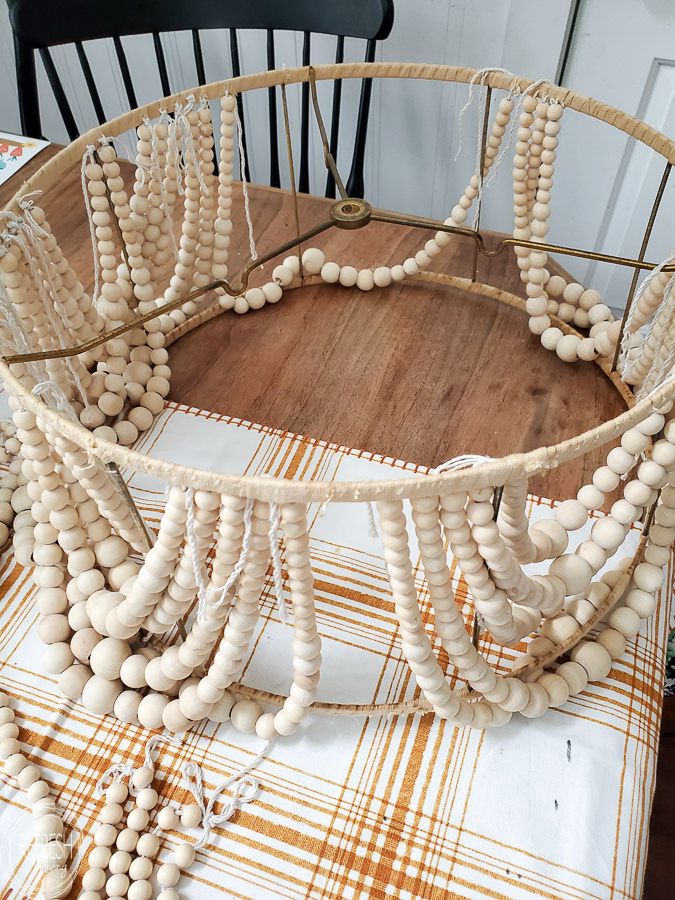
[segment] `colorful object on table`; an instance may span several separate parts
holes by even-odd
[[[0,132],[0,185],[6,181],[39,152],[49,145],[48,141],[24,137],[3,132]]]

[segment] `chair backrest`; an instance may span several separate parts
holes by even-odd
[[[139,106],[121,37],[129,35],[152,34],[157,65],[164,96],[172,93],[161,36],[163,32],[190,31],[199,84],[207,82],[199,30],[229,29],[232,76],[241,75],[238,29],[266,30],[267,36],[267,67],[275,68],[275,30],[303,32],[302,64],[309,65],[312,33],[336,35],[336,63],[344,60],[345,37],[366,40],[365,60],[374,61],[377,41],[388,37],[394,22],[393,0],[282,0],[254,0],[199,0],[187,4],[184,0],[117,0],[108,4],[81,0],[7,0],[14,40],[22,131],[28,136],[42,136],[35,58],[38,51],[71,141],[80,134],[72,110],[49,49],[54,45],[74,44],[99,125],[107,120],[84,45],[86,41],[108,38],[112,40],[130,108]],[[365,151],[372,82],[362,81],[351,168],[346,188],[351,196],[363,196]],[[309,84],[302,85],[298,190],[309,192],[309,161],[310,105]],[[277,109],[277,91],[273,86],[267,95],[270,132],[270,185],[280,187]],[[342,92],[342,81],[334,82],[330,137],[331,152],[337,158]],[[335,185],[329,173],[325,196],[335,196]],[[246,126],[242,101],[238,97],[244,144]]]

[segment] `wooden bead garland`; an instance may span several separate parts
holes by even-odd
[[[27,759],[18,740],[19,729],[15,722],[15,716],[7,695],[0,692],[0,715],[5,735],[14,735],[0,740],[0,760],[3,764],[5,774],[16,781],[20,790],[25,792],[27,802],[33,812],[34,822],[34,841],[38,864],[43,874],[41,891],[46,900],[55,900],[68,896],[72,888],[75,872],[68,870],[67,865],[70,858],[71,848],[67,841],[65,824],[50,793],[49,783],[43,778],[39,767]]]
[[[294,732],[317,699],[322,644],[316,629],[306,503],[248,500],[243,496],[171,485],[155,545],[147,551],[136,521],[95,454],[47,418],[24,408],[19,396],[46,378],[101,443],[132,444],[161,411],[171,383],[165,335],[182,328],[189,318],[209,307],[192,299],[66,365],[53,359],[34,367],[14,366],[18,387],[14,409],[18,463],[6,518],[14,518],[16,559],[35,566],[46,666],[69,699],[81,697],[91,711],[149,727],[181,731],[205,717],[266,739]],[[654,609],[675,526],[671,485],[675,454],[667,391],[649,413],[625,431],[589,484],[557,508],[553,519],[527,522],[527,473],[515,469],[505,483],[498,516],[492,511],[493,484],[411,497],[411,514],[442,646],[475,695],[469,699],[450,689],[420,620],[411,563],[406,507],[397,495],[378,499],[385,559],[401,629],[403,650],[427,704],[448,720],[477,727],[504,724],[515,710],[530,718],[561,704],[607,670]],[[87,297],[62,253],[41,210],[27,200],[0,249],[0,271],[28,350],[55,349],[50,327],[55,309],[67,339],[77,343],[185,296],[189,290],[228,275],[236,105],[234,92],[221,97],[219,174],[216,181],[213,130],[207,100],[186,96],[172,111],[138,122],[135,182],[127,191],[114,146],[106,137],[86,149],[83,172],[101,283],[94,301]],[[543,243],[549,233],[551,191],[564,107],[552,97],[513,92],[501,99],[489,130],[483,166],[476,169],[445,224],[463,227],[494,169],[516,102],[520,102],[513,159],[514,238]],[[549,273],[545,251],[515,246],[532,332],[565,362],[613,355],[620,328],[597,292]],[[293,616],[293,685],[274,712],[235,687],[254,630],[277,520],[281,522]],[[658,270],[636,298],[623,350],[630,384],[654,391],[673,347],[672,331],[658,314],[671,280]],[[452,238],[440,230],[402,264],[359,269],[327,260],[321,248],[307,247],[302,254],[302,276],[365,291],[383,289],[428,268]],[[444,537],[469,587],[476,607],[495,640],[509,644],[533,636],[511,675],[497,674],[473,646],[454,603]],[[270,279],[235,298],[218,288],[220,308],[242,313],[275,303],[300,281],[301,261],[292,254],[273,269]],[[627,577],[619,565],[599,580],[596,574],[620,547],[627,531],[657,501],[649,538],[622,605],[616,606],[613,587]],[[569,538],[624,480],[623,495],[604,518],[595,518],[589,538],[569,552]],[[159,651],[142,644],[145,635],[167,635],[198,604],[185,639]],[[173,245],[172,214],[183,203],[179,242]],[[531,576],[521,567],[545,562],[544,574]],[[638,329],[655,317],[651,333],[643,341]],[[217,533],[215,556],[209,564],[208,549]],[[141,563],[129,558],[132,549],[143,554]]]

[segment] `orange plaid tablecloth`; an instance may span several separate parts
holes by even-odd
[[[641,893],[661,710],[665,650],[673,567],[656,614],[603,683],[534,722],[515,716],[506,727],[485,733],[453,728],[431,717],[331,718],[314,715],[295,737],[279,740],[258,771],[261,794],[211,839],[181,884],[181,895],[194,900],[222,895],[239,898],[470,897],[634,898]],[[402,656],[378,538],[370,536],[365,506],[333,503],[321,514],[315,507],[311,536],[319,627],[324,644],[321,698],[346,702],[382,702],[414,697],[417,689]],[[34,581],[6,552],[1,562],[0,687],[14,697],[21,733],[53,783],[53,791],[88,849],[98,808],[93,789],[98,776],[117,758],[140,762],[147,732],[94,716],[58,695],[54,679],[41,673]],[[140,448],[160,457],[221,470],[309,479],[387,478],[420,471],[420,467],[172,404],[138,443]],[[179,765],[192,759],[204,767],[207,792],[259,753],[261,741],[235,733],[230,726],[201,725],[176,748],[163,748],[159,763],[159,793],[183,801]],[[31,817],[23,796],[6,776],[0,775],[0,897],[35,897],[39,878],[29,847]],[[253,652],[244,672],[245,683],[282,692],[289,687],[291,626],[280,622],[269,585],[261,599],[262,614]],[[164,485],[134,473],[129,485],[145,517],[156,527],[164,502]],[[551,502],[532,498],[531,517],[551,515]],[[491,661],[502,665],[512,652],[491,647]],[[429,611],[426,585],[417,575],[422,610]],[[457,578],[457,598],[467,609],[465,584]],[[633,531],[621,552],[632,550],[638,538]]]

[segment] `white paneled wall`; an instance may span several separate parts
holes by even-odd
[[[462,152],[455,160],[460,138],[459,112],[467,98],[467,86],[387,80],[374,85],[366,166],[366,194],[375,204],[444,218],[455,203],[475,165],[482,92],[476,89],[472,106],[463,117]],[[377,54],[381,60],[437,62],[473,67],[500,67],[537,79],[553,79],[563,48],[572,0],[397,0],[394,29]],[[654,190],[662,169],[651,153],[636,146],[611,127],[568,112],[563,125],[554,192],[551,241],[597,247],[609,252],[637,253],[648,209],[647,190]],[[577,23],[565,84],[637,114],[666,131],[673,125],[675,70],[669,57],[675,44],[675,8],[670,0],[585,0]],[[111,42],[99,41],[86,45],[106,114],[110,119],[126,109],[126,98]],[[124,38],[139,103],[147,103],[162,94],[150,36]],[[269,154],[266,91],[247,96],[250,162],[254,180],[268,180]],[[96,124],[73,47],[52,49],[80,129]],[[484,198],[483,222],[488,229],[509,230],[512,216],[511,165],[506,159]],[[0,11],[0,56],[6,88],[0,95],[0,129],[19,130],[19,121],[15,98],[11,34],[4,7]],[[189,33],[162,36],[172,88],[190,88],[197,81]],[[607,290],[610,305],[621,306],[630,272],[609,278],[609,269],[567,259],[562,262],[585,282]],[[345,81],[338,163],[345,178],[349,171],[359,84]],[[231,74],[227,31],[202,33],[207,79],[215,80]],[[242,70],[249,73],[266,68],[265,33],[240,33]],[[67,140],[48,87],[41,73],[43,129],[52,141]],[[302,35],[277,33],[277,66],[300,65]],[[675,220],[664,213],[658,220],[650,256],[666,255]],[[313,189],[322,194],[325,174],[317,129],[313,130],[310,174]],[[312,56],[314,63],[334,61],[335,38],[313,35]],[[292,125],[299,132],[299,90],[289,90]],[[324,117],[329,120],[332,85],[318,85]],[[346,60],[363,59],[364,42],[346,41]],[[669,187],[670,206],[675,208],[675,185]],[[281,171],[286,176],[282,143]]]

